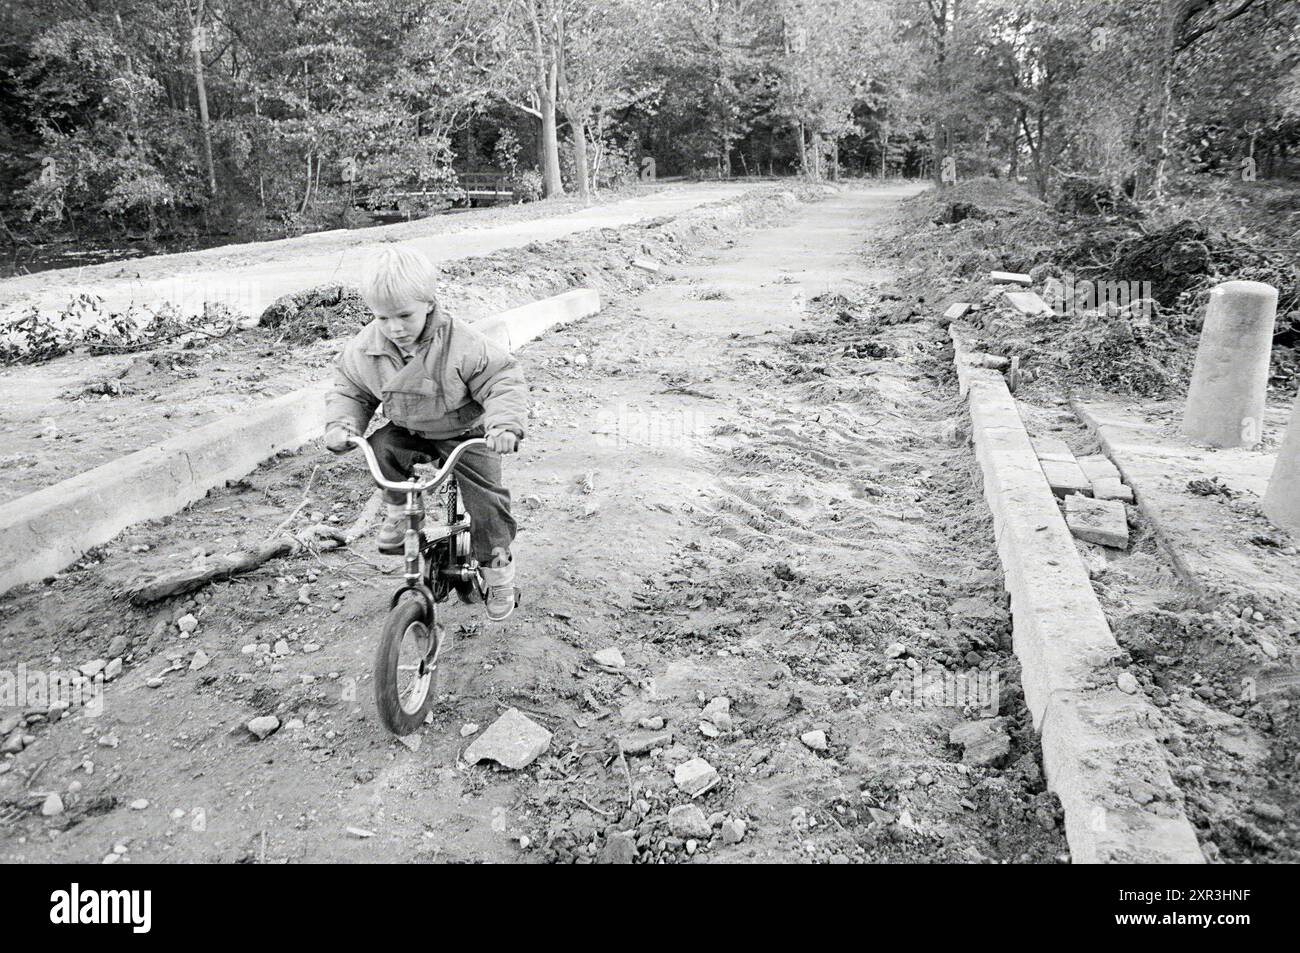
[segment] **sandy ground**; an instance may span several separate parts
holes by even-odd
[[[594,228],[617,227],[650,218],[676,215],[700,205],[734,197],[753,187],[742,183],[671,185],[652,193],[562,214],[476,227],[469,216],[436,217],[412,223],[315,233],[290,240],[234,245],[196,252],[158,256],[91,267],[48,272],[0,281],[0,324],[33,308],[54,313],[67,307],[73,295],[97,295],[108,312],[120,312],[131,306],[170,303],[189,313],[202,313],[204,302],[218,302],[238,312],[255,315],[280,296],[312,286],[333,283],[354,284],[367,247],[378,241],[399,240],[418,247],[437,263],[558,238]]]
[[[1067,858],[1058,803],[1044,791],[1035,739],[1024,710],[990,521],[981,499],[943,331],[929,322],[881,325],[877,285],[890,278],[869,242],[907,189],[854,190],[802,209],[778,227],[721,235],[710,253],[672,269],[670,281],[524,350],[532,389],[531,429],[521,454],[505,463],[521,527],[516,546],[525,604],[506,625],[490,626],[474,607],[446,606],[452,644],[432,721],[410,746],[391,739],[375,720],[369,661],[394,580],[395,561],[372,554],[369,539],[348,550],[290,559],[151,611],[131,608],[112,594],[128,578],[260,541],[308,494],[303,519],[350,520],[371,492],[359,461],[308,450],[278,460],[171,519],[137,527],[49,586],[31,586],[0,599],[0,663],[50,670],[123,651],[126,671],[108,686],[102,713],[27,724],[33,740],[0,773],[0,861],[23,861],[520,861],[1055,861]],[[550,747],[532,767],[513,773],[459,760],[467,743],[510,706],[554,732]],[[983,722],[995,743],[986,758],[949,741],[949,732],[982,712],[915,696],[917,678],[978,671],[994,689]],[[693,802],[674,787],[674,768],[698,756],[718,770],[718,784]],[[661,718],[673,736],[644,754],[618,759],[618,740]],[[255,715],[275,714],[284,726],[260,742],[243,727]],[[627,659],[621,672],[602,671],[590,656],[613,646]],[[688,832],[674,807],[699,806],[707,830]],[[727,698],[730,725],[703,710]],[[184,637],[174,621],[194,613],[199,629]],[[56,792],[63,812],[40,813]],[[212,661],[189,668],[199,649]]]

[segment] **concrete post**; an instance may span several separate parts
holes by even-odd
[[[1270,356],[1278,296],[1278,290],[1265,283],[1250,281],[1227,281],[1216,286],[1211,294],[1200,338],[1183,420],[1183,431],[1186,437],[1218,447],[1254,447],[1261,439]]]
[[[1300,396],[1293,407],[1288,428],[1277,457],[1264,498],[1263,507],[1265,514],[1276,525],[1300,536]]]

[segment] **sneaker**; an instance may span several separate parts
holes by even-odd
[[[511,615],[520,602],[520,592],[515,586],[492,586],[488,588],[485,603],[489,620],[495,622],[502,622]]]
[[[406,529],[407,525],[406,508],[399,503],[389,503],[389,509],[383,520],[377,542],[382,554],[388,556],[399,556],[406,553]]]
[[[486,588],[485,603],[489,620],[495,622],[503,621],[511,615],[519,603],[519,591],[515,584],[515,565],[512,561],[501,567],[493,567],[485,566],[480,568],[480,575]]]
[[[400,555],[404,554],[405,524],[405,518],[400,518],[393,520],[387,520],[382,524],[377,537],[377,546],[379,553],[387,555]]]

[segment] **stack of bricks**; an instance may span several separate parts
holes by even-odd
[[[1047,481],[1055,496],[1065,500],[1067,524],[1075,536],[1086,541],[1124,550],[1128,544],[1127,515],[1124,504],[1133,502],[1132,490],[1122,482],[1119,472],[1105,455],[1093,455],[1077,458],[1064,441],[1053,437],[1035,437],[1032,442]]]
[[[1107,457],[1101,454],[1097,454],[1078,458],[1078,464],[1090,482],[1094,499],[1102,500],[1118,500],[1124,503],[1132,503],[1134,499],[1132,489],[1123,483],[1119,471]]]

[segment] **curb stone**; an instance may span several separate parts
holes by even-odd
[[[1205,863],[1153,728],[1162,722],[1158,711],[1141,695],[1126,695],[1116,688],[1114,667],[1121,654],[1002,374],[972,364],[966,328],[950,327],[961,396],[967,399],[976,454],[983,474],[983,491],[993,516],[998,553],[1011,599],[1014,650],[1021,663],[1025,700],[1040,735],[1048,787],[1063,803],[1067,840],[1074,863]]]
[[[295,449],[319,437],[325,429],[325,383],[298,389],[242,412],[176,436],[0,506],[0,595],[19,585],[41,580],[67,567],[91,548],[108,542],[131,525],[175,513],[231,480],[241,478],[278,452]],[[578,289],[489,316],[473,326],[512,352],[552,328],[599,312],[599,293],[590,289]]]

